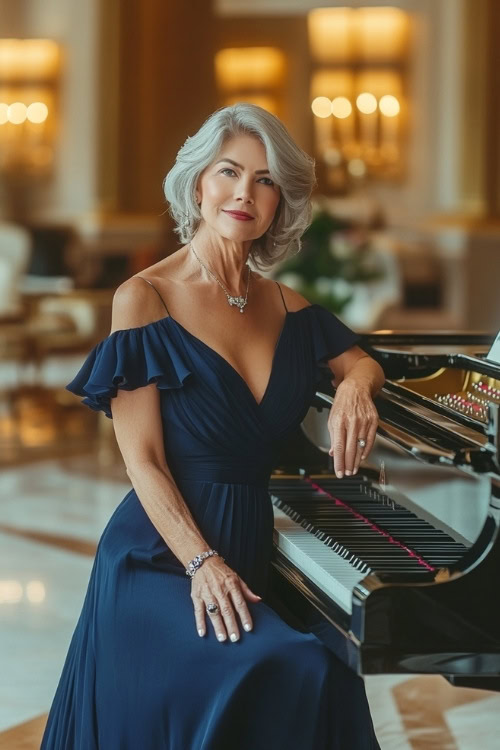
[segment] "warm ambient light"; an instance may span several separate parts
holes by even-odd
[[[7,107],[8,120],[13,124],[19,124],[23,123],[26,119],[27,115],[27,108],[25,104],[21,102],[15,102]]]
[[[307,18],[310,49],[314,60],[320,63],[346,63],[358,60],[382,62],[396,61],[406,54],[409,28],[409,15],[399,8],[389,7],[369,7],[356,9],[344,7],[338,8],[320,8],[310,11]]]
[[[332,114],[336,117],[342,119],[347,118],[352,112],[352,106],[350,101],[345,97],[336,97],[332,102]]]
[[[389,95],[385,95],[381,97],[379,102],[379,106],[381,113],[387,117],[394,117],[398,115],[400,111],[400,105],[396,97]]]
[[[264,89],[282,84],[285,70],[285,57],[282,51],[273,47],[248,47],[244,48],[230,48],[219,50],[215,56],[215,69],[217,82],[220,87],[225,90],[241,91],[247,89]]]
[[[358,178],[363,177],[366,173],[366,164],[362,159],[358,158],[354,158],[348,162],[347,167],[348,172],[354,177]]]
[[[4,102],[0,102],[0,125],[5,124],[9,122],[16,125],[24,123],[26,119],[35,124],[44,123],[48,116],[48,108],[46,104],[42,102],[33,102],[27,106],[22,102],[15,102],[9,105]]]
[[[404,165],[404,140],[408,108],[405,95],[405,70],[409,63],[411,15],[398,8],[385,6],[352,8],[345,1],[344,7],[313,9],[307,15],[309,42],[312,61],[310,97],[313,114],[314,148],[326,168],[325,177],[334,190],[344,187],[348,177],[359,179],[369,175],[391,179],[401,177]]]
[[[27,118],[30,122],[38,124],[43,122],[47,119],[48,113],[48,108],[46,104],[42,102],[33,102],[28,106],[27,111]]]
[[[376,97],[372,93],[365,92],[358,95],[356,99],[356,105],[359,111],[365,114],[371,114],[376,111],[377,107],[377,101]]]
[[[311,105],[311,108],[315,116],[322,118],[326,118],[332,115],[332,101],[328,97],[320,96],[314,99]]]
[[[10,83],[27,80],[35,81],[55,79],[60,65],[60,49],[57,43],[49,39],[0,39],[0,79]]]
[[[405,56],[408,44],[409,26],[409,15],[403,10],[393,7],[365,7],[355,11],[353,17],[354,28],[353,33],[355,41],[356,53],[357,58],[371,62],[383,62],[396,61]]]
[[[310,91],[311,101],[318,97],[326,97],[332,100],[337,96],[343,96],[351,100],[353,99],[353,95],[354,77],[353,72],[347,69],[327,69],[321,68],[312,72]],[[390,93],[396,93],[391,90]],[[382,93],[388,93],[387,90]]]
[[[24,592],[22,583],[18,580],[12,580],[4,579],[0,581],[0,604],[16,604],[20,602],[25,598],[32,604],[40,604],[46,599],[46,589],[44,583],[38,580],[29,581],[26,585]]]
[[[11,580],[5,579],[0,581],[0,604],[10,604],[17,603],[22,600],[23,594],[23,588],[20,582],[16,580]]]
[[[357,95],[365,92],[369,92],[379,100],[385,95],[392,95],[399,99],[402,98],[403,91],[402,82],[402,78],[398,71],[393,70],[386,68],[375,69],[375,68],[368,67],[358,72],[355,83]]]
[[[30,179],[48,176],[54,165],[55,146],[58,130],[58,88],[62,54],[60,45],[51,39],[0,39],[0,173],[8,179],[18,180],[21,174],[29,175]]]
[[[27,600],[33,604],[37,604],[41,603],[45,600],[46,596],[46,591],[45,586],[43,582],[38,580],[32,580],[27,583],[25,591]]]
[[[350,61],[353,54],[353,35],[354,27],[353,18],[354,10],[350,8],[318,8],[309,12],[307,18],[310,49],[313,57],[316,61],[323,63]]]

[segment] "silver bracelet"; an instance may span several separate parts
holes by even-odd
[[[186,571],[186,575],[193,577],[205,559],[214,555],[220,556],[218,552],[213,548],[198,555],[189,562]],[[223,562],[225,558],[221,558]]]

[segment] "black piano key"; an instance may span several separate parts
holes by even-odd
[[[327,493],[321,491],[307,480],[284,480],[272,483],[270,488],[273,495],[279,498],[279,506],[294,520],[361,571],[372,569],[382,572],[428,572],[430,568],[446,567],[459,559],[465,551],[465,547],[418,517],[413,513],[370,486],[368,482],[315,477],[311,481]]]

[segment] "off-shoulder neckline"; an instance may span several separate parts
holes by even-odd
[[[183,325],[170,315],[166,315],[166,316],[142,325],[121,329],[117,329],[108,335],[103,341],[109,339],[117,334],[133,331],[139,331],[165,323],[165,321],[171,320],[175,324],[186,330]],[[297,310],[293,311],[287,310],[284,317],[284,322],[288,316],[297,314],[312,308],[318,308],[327,309],[316,303],[313,303]]]
[[[318,305],[311,304],[294,311],[287,310],[284,317],[282,326],[275,345],[266,387],[260,401],[256,399],[248,384],[239,371],[220,353],[204,341],[187,329],[172,316],[168,315],[144,325],[126,329],[118,329],[108,336],[109,339],[116,334],[128,331],[140,331],[155,325],[162,324],[166,321],[170,320],[174,326],[206,349],[205,350],[210,352],[240,380],[257,409],[261,408],[269,393],[271,388],[276,367],[277,356],[291,315],[295,315],[305,310]]]

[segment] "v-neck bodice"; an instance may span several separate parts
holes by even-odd
[[[162,303],[168,315],[163,318],[163,320],[170,320],[188,335],[214,356],[223,360],[235,373],[254,400],[256,406],[260,407],[266,396],[270,386],[274,369],[274,364],[276,357],[276,352],[281,341],[283,332],[286,326],[288,316],[289,312],[282,291],[281,286],[277,280],[274,280],[279,290],[285,312],[284,320],[274,348],[272,359],[268,371],[267,384],[260,399],[256,398],[248,383],[234,365],[218,351],[209,345],[202,339],[191,332],[172,316],[168,308],[162,295],[156,286],[148,279],[140,275],[136,277],[141,279],[151,286],[158,296]]]
[[[237,378],[241,380],[243,387],[247,389],[250,395],[253,399],[257,408],[261,407],[270,389],[272,381],[279,349],[285,336],[289,315],[294,314],[287,310],[275,345],[268,375],[266,386],[260,400],[257,400],[254,394],[246,381],[238,370],[223,355],[187,329],[175,319],[171,316],[163,319],[170,321],[179,328],[189,337],[199,344],[199,346],[212,356],[221,360],[229,368],[233,371]]]
[[[336,356],[354,344],[360,338],[331,313],[321,306],[313,304],[296,311],[287,311],[275,348],[267,385],[259,403],[240,373],[220,354],[169,315],[143,326],[115,331],[93,348],[74,379],[65,388],[84,397],[83,403],[112,417],[111,402],[119,389],[130,390],[155,382],[159,390],[165,450],[169,465],[185,476],[231,477],[228,481],[250,481],[267,477],[281,443],[303,419],[310,405],[317,385],[322,376],[321,363]]]

